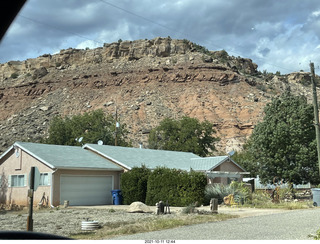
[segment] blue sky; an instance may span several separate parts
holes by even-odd
[[[0,63],[15,60],[24,60],[28,58],[34,58],[47,53],[53,54],[70,47],[76,48],[97,47],[120,40],[152,39],[159,36],[180,39],[188,39],[211,50],[226,50],[230,55],[249,58],[259,65],[258,70],[273,72],[279,71],[283,74],[301,70],[310,71],[309,62],[314,62],[317,74],[319,73],[320,59],[320,2],[316,0],[282,0],[227,0],[165,0],[159,1],[149,0],[29,0],[18,15],[0,44]]]

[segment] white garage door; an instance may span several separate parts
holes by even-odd
[[[113,188],[113,176],[71,176],[61,175],[60,180],[60,204],[63,204],[65,200],[69,200],[69,205],[97,205],[112,204],[112,198],[111,191]]]

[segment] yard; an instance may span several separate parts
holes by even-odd
[[[33,215],[34,225],[34,231],[53,234],[68,237],[75,239],[108,239],[116,236],[141,232],[146,232],[163,229],[173,228],[178,226],[217,221],[222,221],[230,218],[263,215],[276,213],[288,210],[282,208],[278,209],[268,209],[241,207],[235,207],[219,206],[219,214],[211,214],[209,210],[209,206],[201,207],[197,208],[199,214],[183,214],[185,208],[171,207],[171,214],[157,215],[155,207],[150,207],[151,213],[127,213],[128,205],[107,205],[105,206],[75,207],[48,209],[35,210]],[[21,211],[0,211],[0,230],[26,231],[28,213],[26,209]],[[83,231],[81,228],[81,223],[88,220],[98,221],[101,228],[95,231]]]
[[[151,213],[128,213],[126,210],[127,206],[122,205],[118,206],[107,205],[109,206],[85,207],[75,207],[35,210],[33,215],[34,227],[34,232],[39,232],[52,234],[79,239],[96,239],[109,238],[116,235],[127,234],[122,230],[125,229],[128,233],[133,233],[154,230],[151,228],[163,229],[187,224],[207,221],[218,221],[234,217],[234,215],[219,214],[211,215],[196,215],[190,216],[182,213],[179,208],[172,209],[171,214],[157,215],[155,211]],[[1,223],[0,230],[26,231],[28,213],[26,209],[19,211],[0,211],[0,221]],[[81,231],[81,222],[86,220],[98,221],[101,228],[95,231]]]

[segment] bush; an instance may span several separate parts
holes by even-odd
[[[270,194],[269,194],[265,191],[256,191],[256,192],[252,194],[252,205],[256,207],[263,206],[267,205],[272,203],[271,199]]]
[[[224,203],[223,202],[223,198],[231,194],[233,194],[235,193],[234,188],[233,189],[230,185],[226,185],[215,183],[217,184],[210,184],[206,186],[205,190],[205,194],[206,204],[209,204],[210,200],[210,199],[214,198],[218,199],[218,204]]]
[[[17,73],[12,73],[11,76],[12,79],[14,79],[18,78],[19,74]]]
[[[139,201],[144,203],[146,202],[147,186],[148,178],[151,172],[152,171],[148,169],[144,166],[140,167],[141,168],[135,167],[131,169],[133,170],[123,173],[121,176],[120,185],[121,183],[121,190],[123,198],[123,204],[128,205],[132,203],[132,202]]]
[[[196,206],[195,204],[191,204],[187,206],[182,209],[182,213],[187,214],[195,213],[196,211]]]
[[[320,229],[318,229],[315,235],[309,235],[309,237],[311,237],[315,240],[320,240]]]
[[[246,187],[244,182],[240,182],[234,181],[229,185],[235,190],[235,201],[239,203],[241,202],[241,200],[242,198],[244,202],[243,203],[249,200],[252,200],[252,195],[251,190],[247,187]]]
[[[206,177],[203,173],[191,171],[190,173],[181,170],[164,168],[165,167],[159,167],[152,172],[149,177],[147,189],[147,193],[146,202],[147,205],[154,205],[161,200],[165,202],[167,201],[172,206],[185,206],[197,203],[198,205],[203,204],[204,200],[204,190],[207,183]]]
[[[177,180],[181,171],[174,169],[170,169],[161,167],[156,169],[150,174],[148,182],[147,190],[146,205],[154,205],[161,200],[165,202],[167,200],[169,201],[170,205],[174,206],[177,200],[178,196],[177,192],[178,184]]]
[[[205,200],[204,190],[207,184],[207,179],[205,175],[204,174],[199,172],[192,171],[188,173],[188,177],[186,178],[184,183],[187,187],[188,191],[186,192],[188,193],[184,204],[185,205],[192,203],[196,203],[196,206],[201,206],[199,205],[204,204]]]
[[[218,204],[220,204],[223,202],[223,198],[233,193],[235,202],[240,203],[242,198],[245,201],[251,199],[251,194],[250,190],[246,187],[245,186],[243,182],[239,182],[233,181],[230,185],[216,184],[212,184],[208,185],[205,189],[205,194],[206,204],[208,204],[212,198],[217,198],[218,200]]]

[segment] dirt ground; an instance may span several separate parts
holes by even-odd
[[[289,210],[279,209],[270,209],[248,208],[244,208],[236,206],[235,207],[231,207],[223,205],[219,205],[218,209],[218,213],[237,215],[237,216],[242,217],[257,216],[284,212]],[[75,206],[71,208],[78,209],[105,209],[110,210],[110,209],[126,211],[129,207],[129,205],[104,205],[100,206]],[[181,212],[183,208],[184,207],[170,207],[170,209],[171,213],[175,213],[176,214]],[[198,207],[197,210],[211,211],[209,206],[201,206],[203,207]],[[150,210],[154,213],[157,211],[156,206],[149,206]]]
[[[103,206],[82,206],[54,209],[49,209],[35,210],[33,215],[34,227],[34,231],[37,232],[48,233],[67,237],[71,234],[75,234],[81,232],[82,228],[81,226],[83,221],[98,221],[101,226],[110,224],[111,223],[126,223],[139,221],[143,219],[156,218],[174,218],[176,215],[181,214],[183,208],[177,207],[170,207],[171,214],[157,215],[155,206],[149,206],[151,213],[128,213],[129,205],[105,205]],[[28,211],[24,210],[22,211],[4,211],[0,212],[0,230],[26,231]],[[219,206],[218,213],[229,214],[236,215],[240,217],[256,216],[283,212],[289,210],[269,209],[261,209],[249,208],[233,207]],[[210,211],[209,206],[196,208],[200,211]]]

